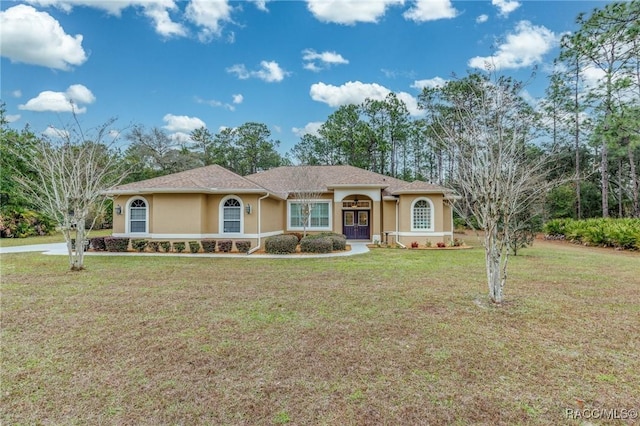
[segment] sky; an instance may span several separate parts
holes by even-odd
[[[366,98],[379,99],[394,91],[406,104],[413,118],[422,116],[416,100],[423,87],[433,87],[492,63],[500,73],[528,82],[524,93],[533,103],[543,97],[562,35],[576,30],[576,15],[606,6],[604,1],[521,1],[512,0],[464,1],[438,0],[318,0],[296,1],[258,0],[237,1],[215,0],[43,0],[0,1],[0,93],[11,128],[22,129],[27,123],[33,132],[54,137],[73,124],[73,110],[84,131],[115,119],[111,134],[120,134],[122,147],[128,143],[124,136],[133,125],[161,128],[178,143],[188,141],[189,132],[204,126],[213,133],[251,121],[266,124],[273,140],[280,141],[278,151],[285,155],[305,133],[315,133],[322,122],[341,105],[362,103]]]

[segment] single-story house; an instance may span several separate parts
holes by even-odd
[[[421,181],[409,182],[346,165],[326,166],[292,166],[280,167],[243,177],[218,165],[211,165],[187,171],[118,186],[107,192],[114,199],[113,236],[159,240],[188,240],[213,239],[250,240],[254,249],[261,246],[265,237],[281,234],[306,231],[310,233],[328,231],[343,234],[349,239],[373,242],[397,242],[405,246],[414,241],[424,244],[428,241],[434,243],[453,240],[453,218],[450,191],[443,187]],[[307,201],[312,206],[309,220],[302,213]]]

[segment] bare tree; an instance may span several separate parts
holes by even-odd
[[[503,302],[503,289],[507,280],[507,270],[510,248],[518,228],[517,222],[545,192],[549,184],[545,180],[548,158],[530,153],[529,144],[535,136],[533,132],[535,116],[518,94],[521,85],[508,78],[497,78],[493,82],[487,77],[476,74],[451,84],[449,88],[444,88],[438,105],[448,113],[434,115],[434,124],[440,130],[436,133],[442,140],[442,144],[456,163],[453,178],[461,197],[455,207],[459,214],[482,231],[490,300],[496,303]],[[462,89],[466,96],[459,96]]]
[[[303,236],[306,236],[307,228],[310,224],[311,217],[318,200],[323,192],[323,188],[316,175],[312,173],[311,166],[301,165],[293,168],[294,172],[294,180],[300,189],[294,192],[294,197],[297,201],[300,211],[299,210],[300,219],[303,225]]]
[[[91,139],[87,139],[76,119],[76,125],[73,129],[57,130],[54,138],[39,138],[35,144],[18,153],[22,157],[29,160],[32,167],[31,173],[19,175],[16,179],[40,211],[53,219],[64,236],[67,246],[70,270],[84,270],[84,248],[88,240],[86,228],[92,229],[93,223],[87,224],[92,211],[101,210],[106,200],[104,191],[120,183],[127,173],[118,166],[118,158],[113,151],[116,135],[109,144],[102,143],[109,135],[109,130],[112,120],[97,128]]]

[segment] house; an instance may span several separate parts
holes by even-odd
[[[216,164],[187,171],[118,186],[108,192],[114,203],[113,235],[119,237],[142,238],[158,240],[182,240],[215,239],[250,240],[254,249],[263,243],[264,238],[284,233],[330,231],[346,235],[347,239],[396,243],[407,245],[414,241],[434,243],[453,240],[453,221],[450,191],[443,187],[420,181],[408,182],[350,166],[294,166],[280,167],[243,177]],[[312,205],[307,227],[302,213],[304,205]]]

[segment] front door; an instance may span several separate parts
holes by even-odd
[[[343,232],[347,239],[370,240],[369,210],[343,210]]]

